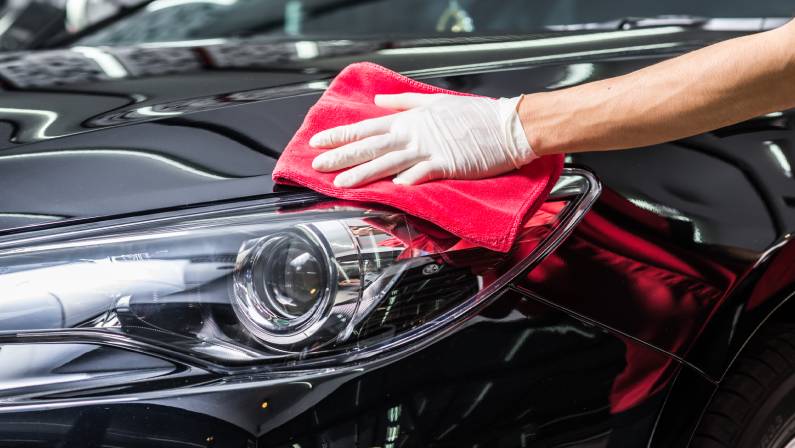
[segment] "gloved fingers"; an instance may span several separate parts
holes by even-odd
[[[374,159],[398,148],[393,134],[380,134],[359,140],[322,153],[315,158],[312,163],[312,167],[316,170],[323,172],[334,171],[364,163]]]
[[[443,178],[445,174],[443,167],[435,161],[428,160],[420,162],[397,175],[393,181],[395,184],[408,185],[414,185],[419,184],[433,180]]]
[[[414,151],[404,150],[390,152],[380,157],[352,168],[337,175],[334,181],[335,186],[346,188],[359,186],[391,175],[402,171],[414,164],[417,160],[417,155]]]
[[[446,96],[445,94],[432,94],[410,93],[403,93],[399,94],[379,94],[374,96],[374,103],[379,107],[398,110],[405,110],[427,105],[437,100],[441,97]]]
[[[388,132],[394,118],[393,114],[376,118],[368,119],[352,124],[340,126],[319,132],[310,138],[309,144],[313,147],[318,148],[334,148],[372,136]]]

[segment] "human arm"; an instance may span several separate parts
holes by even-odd
[[[622,76],[601,80],[562,90],[527,95],[517,108],[525,132],[534,151],[540,155],[568,152],[602,151],[639,147],[687,137],[732,124],[764,114],[795,106],[795,21],[767,32],[727,40]]]
[[[629,74],[556,91],[542,92],[515,98],[496,100],[445,95],[376,95],[376,104],[383,107],[409,110],[383,118],[337,128],[319,133],[310,142],[313,146],[332,149],[317,157],[313,166],[320,171],[332,171],[352,167],[338,176],[334,183],[343,187],[356,186],[397,173],[396,183],[413,184],[440,178],[473,179],[500,174],[531,162],[538,156],[568,152],[601,151],[645,146],[686,137],[771,112],[795,106],[795,24],[791,22],[778,29],[725,41],[645,68]],[[506,113],[505,104],[515,107]]]

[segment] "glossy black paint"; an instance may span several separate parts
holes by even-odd
[[[711,378],[720,379],[730,361],[756,329],[792,293],[793,275],[791,268],[793,251],[788,235],[795,226],[795,212],[789,199],[794,179],[769,148],[774,145],[787,161],[794,134],[789,111],[749,123],[690,139],[632,152],[576,155],[572,159],[596,171],[609,189],[578,231],[555,255],[567,263],[566,270],[556,268],[554,257],[547,260],[549,275],[561,277],[559,282],[542,276],[523,285],[573,311],[590,317],[626,334],[646,341],[692,364]],[[606,301],[627,311],[622,314],[601,306]],[[576,288],[563,279],[569,275],[577,278]]]
[[[23,446],[296,446],[557,446],[568,443],[599,447],[645,446],[653,434],[655,446],[683,447],[715,385],[745,341],[773,311],[780,320],[792,315],[783,303],[793,287],[792,246],[781,239],[795,227],[791,177],[780,160],[794,160],[791,114],[783,113],[690,139],[633,152],[575,155],[570,161],[596,172],[606,191],[575,234],[554,254],[455,334],[403,359],[305,377],[271,379],[211,374],[184,367],[181,386],[169,376],[141,383],[133,404],[98,395],[94,404],[0,409],[0,445]],[[527,37],[526,46],[489,46],[465,52],[430,41],[408,44],[374,42],[304,61],[287,54],[268,66],[256,63],[272,44],[236,42],[221,51],[239,50],[233,64],[221,68],[202,48],[128,49],[128,76],[113,80],[72,50],[0,56],[0,73],[5,79],[0,127],[0,231],[8,234],[77,221],[173,210],[211,202],[230,203],[253,196],[290,195],[294,191],[274,186],[269,177],[276,159],[329,77],[350,61],[371,60],[448,88],[495,96],[556,88],[625,73],[674,54],[738,34],[682,28],[672,31],[628,34],[623,37],[564,35]],[[46,69],[55,61],[71,61],[80,68],[63,73]]]
[[[170,448],[194,446],[221,447],[251,447],[252,440],[246,433],[230,424],[200,413],[183,411],[169,406],[133,404],[113,404],[105,406],[88,406],[4,415],[0,423],[0,444],[11,447],[50,447],[55,446],[67,448],[113,446],[138,447],[165,447]]]
[[[278,155],[300,123],[307,108],[315,101],[326,80],[347,63],[358,60],[371,60],[451,88],[493,96],[512,95],[519,89],[538,90],[630,71],[659,58],[727,34],[697,32],[683,45],[681,31],[670,30],[665,33],[619,38],[612,31],[605,40],[566,34],[575,43],[568,44],[552,41],[553,57],[529,39],[528,49],[502,49],[493,43],[482,51],[456,52],[437,43],[430,54],[393,53],[416,48],[396,48],[372,51],[372,45],[351,50],[356,56],[334,55],[314,60],[279,60],[279,71],[256,63],[269,48],[266,43],[225,45],[242,49],[226,65],[183,62],[206,50],[198,47],[131,50],[145,53],[128,67],[128,78],[108,79],[92,59],[70,49],[0,56],[0,73],[8,74],[0,117],[0,189],[14,193],[0,198],[0,230],[71,218],[114,215],[271,193],[270,173]],[[587,62],[550,64],[590,52],[596,55]],[[603,60],[616,54],[623,57],[618,61]],[[53,63],[63,64],[65,69],[52,70]],[[41,183],[41,173],[45,172],[49,182]]]
[[[0,446],[43,446],[58,441],[68,446],[211,446],[313,447],[384,446],[389,443],[405,446],[538,446],[583,442],[608,447],[639,443],[649,434],[664,396],[661,389],[645,398],[643,404],[625,412],[614,412],[613,404],[622,391],[616,387],[616,377],[627,374],[625,356],[628,346],[645,353],[659,365],[668,365],[670,360],[660,353],[625,340],[510,291],[481,312],[454,336],[396,362],[312,377],[263,382],[247,376],[217,378],[191,387],[172,387],[180,396],[134,391],[135,403],[102,402],[103,393],[93,395],[96,405],[40,410],[28,403],[25,411],[6,410],[0,420]],[[33,421],[49,429],[42,432],[31,432]],[[676,367],[667,370],[664,382],[672,377]],[[643,372],[632,380],[643,381]]]
[[[679,373],[670,386],[662,411],[657,417],[651,440],[647,445],[651,448],[678,447],[687,447],[692,434],[696,430],[704,410],[709,403],[717,389],[717,385],[706,378],[695,370],[684,368]]]
[[[260,439],[264,446],[289,447],[294,443],[304,446],[379,446],[384,443],[413,447],[438,446],[552,446],[571,443],[592,443],[596,446],[627,446],[627,442],[638,443],[641,435],[648,434],[661,401],[659,396],[650,397],[644,406],[625,413],[614,413],[610,404],[616,394],[615,377],[625,371],[625,343],[610,334],[511,292],[499,299],[453,338],[442,341],[422,352],[342,386],[311,409]],[[400,437],[394,440],[384,439],[391,427],[399,427]],[[390,409],[400,409],[401,419],[390,420]],[[659,362],[667,363],[666,356],[656,355]]]

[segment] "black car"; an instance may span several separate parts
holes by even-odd
[[[385,447],[700,447],[795,447],[795,301],[795,245],[789,241],[795,226],[795,115],[785,110],[691,138],[632,151],[571,155],[547,203],[525,223],[513,250],[502,254],[474,246],[424,221],[378,204],[348,204],[300,188],[275,185],[270,175],[281,152],[331,78],[350,62],[373,61],[436,86],[497,97],[569,86],[622,74],[714,42],[783,25],[795,8],[783,1],[509,1],[155,0],[126,10],[74,36],[54,35],[36,49],[0,54],[0,447]]]

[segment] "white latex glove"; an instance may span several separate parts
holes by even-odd
[[[313,160],[313,168],[319,171],[327,172],[354,167],[337,175],[333,183],[339,187],[355,187],[398,173],[393,182],[399,184],[412,185],[436,179],[475,179],[493,176],[518,168],[537,158],[526,138],[515,108],[522,97],[497,99],[440,94],[405,93],[390,95],[375,95],[375,104],[380,107],[405,111],[319,132],[310,139],[310,145],[317,148],[336,148],[321,154]]]

